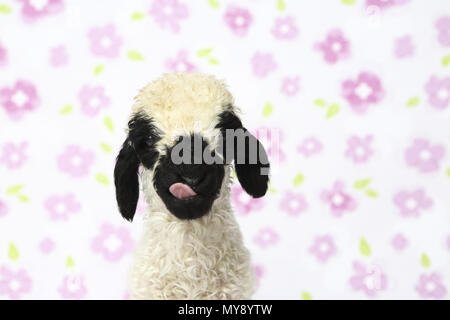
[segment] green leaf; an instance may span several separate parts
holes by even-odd
[[[219,61],[217,59],[213,58],[209,58],[208,61],[210,64],[215,65],[219,65]]]
[[[201,49],[197,51],[197,56],[200,57],[205,57],[209,55],[213,50],[213,48],[203,48],[205,49]]]
[[[360,180],[357,180],[354,184],[354,188],[358,189],[359,190],[363,189],[370,184],[371,180],[372,179],[364,179]]]
[[[75,266],[75,263],[72,257],[70,256],[68,256],[66,260],[66,266],[67,268],[71,268]]]
[[[312,295],[310,293],[306,292],[302,292],[302,296],[301,294],[303,300],[312,300]]]
[[[277,9],[280,11],[284,11],[286,8],[286,6],[283,0],[277,0]]]
[[[1,4],[0,7],[0,13],[3,14],[8,14],[12,12],[12,11],[11,7],[5,4]]]
[[[326,118],[328,119],[338,114],[340,110],[340,108],[338,104],[331,104],[328,109],[326,114]]]
[[[19,257],[19,252],[17,248],[14,244],[15,243],[11,243],[9,244],[8,253],[8,257],[13,261],[17,260]]]
[[[143,19],[145,17],[145,13],[143,12],[133,12],[131,16],[131,20],[136,21]]]
[[[425,268],[427,268],[431,266],[431,262],[429,258],[426,253],[423,253],[421,256],[421,265]]]
[[[450,169],[449,167],[446,171],[448,177],[450,177]]]
[[[144,58],[138,51],[134,50],[129,50],[127,54],[128,58],[133,61],[140,61],[144,60]]]
[[[112,118],[110,116],[106,116],[104,119],[104,124],[109,131],[113,132],[114,130],[114,126]]]
[[[450,54],[445,56],[442,59],[442,66],[444,67],[448,67],[446,66],[450,65]]]
[[[319,99],[314,100],[314,102],[313,102],[315,106],[320,107],[325,107],[326,105],[326,101],[322,99],[318,98]]]
[[[20,202],[24,203],[28,203],[30,201],[29,197],[25,195],[19,194],[17,197]]]
[[[273,187],[269,186],[268,191],[268,192],[272,194],[276,194],[277,192],[277,190]]]
[[[103,71],[104,70],[104,66],[100,64],[101,65],[98,65],[94,67],[94,71],[93,72],[95,76],[96,76],[100,75]]]
[[[371,252],[371,249],[367,241],[363,238],[361,238],[360,243],[360,253],[364,256],[370,256]]]
[[[263,109],[262,112],[263,117],[267,117],[271,115],[273,111],[273,105],[270,103],[266,103],[266,104]]]
[[[109,144],[102,142],[100,145],[103,151],[107,153],[111,153],[112,152],[112,148]]]
[[[109,180],[106,174],[102,173],[98,173],[98,175],[97,173],[95,177],[97,181],[97,182],[101,183],[99,184],[109,185]]]
[[[61,116],[62,115],[66,115],[72,112],[73,110],[73,105],[67,104],[69,105],[65,105],[60,111]]]
[[[8,187],[6,193],[9,195],[14,195],[18,194],[23,188],[25,186],[21,184],[19,185],[15,185]]]
[[[356,2],[356,0],[341,0],[342,3],[346,5],[354,5]]]
[[[304,179],[304,178],[303,174],[299,173],[294,177],[293,181],[293,185],[296,187],[303,183]]]
[[[406,106],[409,107],[413,107],[418,106],[420,102],[420,98],[416,96],[411,98],[406,102]]]
[[[216,9],[220,7],[220,5],[219,1],[215,0],[208,0],[209,5],[214,9]]]
[[[378,197],[378,193],[375,191],[371,189],[369,189],[365,191],[366,195],[370,197],[374,198]]]

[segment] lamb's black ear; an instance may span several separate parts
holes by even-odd
[[[258,198],[263,196],[267,193],[269,178],[269,172],[270,166],[266,152],[263,146],[256,137],[251,134],[247,129],[242,126],[242,123],[233,111],[225,111],[219,115],[219,122],[216,127],[221,129],[222,136],[224,137],[224,146],[223,155],[228,164],[230,160],[230,154],[231,152],[237,177],[241,185],[246,192],[254,198]],[[232,149],[229,148],[231,142]],[[232,129],[231,131],[226,129]]]
[[[114,176],[116,191],[116,197],[120,212],[126,220],[132,221],[135,213],[139,196],[139,188],[138,173],[140,162],[138,157],[129,139],[127,137],[118,155],[114,171]]]

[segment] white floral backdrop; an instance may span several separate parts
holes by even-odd
[[[352,0],[308,1],[280,0],[210,1],[162,0],[120,1],[0,0],[0,298],[5,299],[118,299],[127,298],[126,277],[132,251],[143,223],[139,217],[131,225],[121,218],[116,207],[112,177],[115,156],[124,137],[124,128],[136,90],[165,72],[206,71],[226,80],[244,114],[245,125],[256,132],[268,128],[281,131],[279,151],[271,139],[264,141],[272,161],[272,180],[269,194],[261,200],[248,199],[238,185],[233,186],[233,204],[258,277],[258,290],[254,298],[317,299],[395,299],[449,299],[450,283],[450,1]],[[140,202],[138,212],[145,210],[145,204]]]

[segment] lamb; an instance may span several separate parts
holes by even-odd
[[[148,208],[144,215],[144,230],[134,256],[129,283],[129,291],[131,299],[250,299],[254,291],[254,277],[250,263],[250,253],[244,246],[240,229],[235,219],[230,201],[230,191],[232,162],[242,188],[253,197],[262,197],[267,192],[269,163],[263,146],[243,125],[239,117],[240,113],[224,83],[212,76],[199,73],[174,73],[164,75],[143,88],[136,97],[128,125],[127,136],[118,155],[114,172],[117,202],[122,216],[129,221],[133,219],[138,201],[140,181]],[[203,156],[207,150],[216,160],[212,163],[198,159],[195,146],[200,146]],[[190,161],[177,162],[175,148],[180,149],[179,156]],[[232,136],[228,135],[229,129],[239,133]],[[243,145],[237,142],[244,136]],[[256,144],[256,150],[251,148],[252,143]]]

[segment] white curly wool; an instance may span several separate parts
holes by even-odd
[[[249,252],[244,246],[239,226],[236,221],[230,203],[230,167],[226,166],[220,194],[213,204],[211,212],[201,218],[193,220],[180,220],[171,214],[157,194],[153,184],[153,171],[144,169],[141,175],[141,182],[148,208],[144,216],[144,231],[135,253],[130,279],[130,296],[134,299],[250,299],[254,290],[254,277],[250,262]],[[156,126],[162,130],[164,134],[157,147],[160,153],[164,153],[163,144],[171,144],[171,139],[180,134],[198,132],[213,142],[218,132],[215,128],[218,114],[233,103],[232,97],[223,82],[211,76],[195,73],[187,74],[168,74],[150,84],[140,91],[133,109],[133,113],[142,112],[152,117]]]

